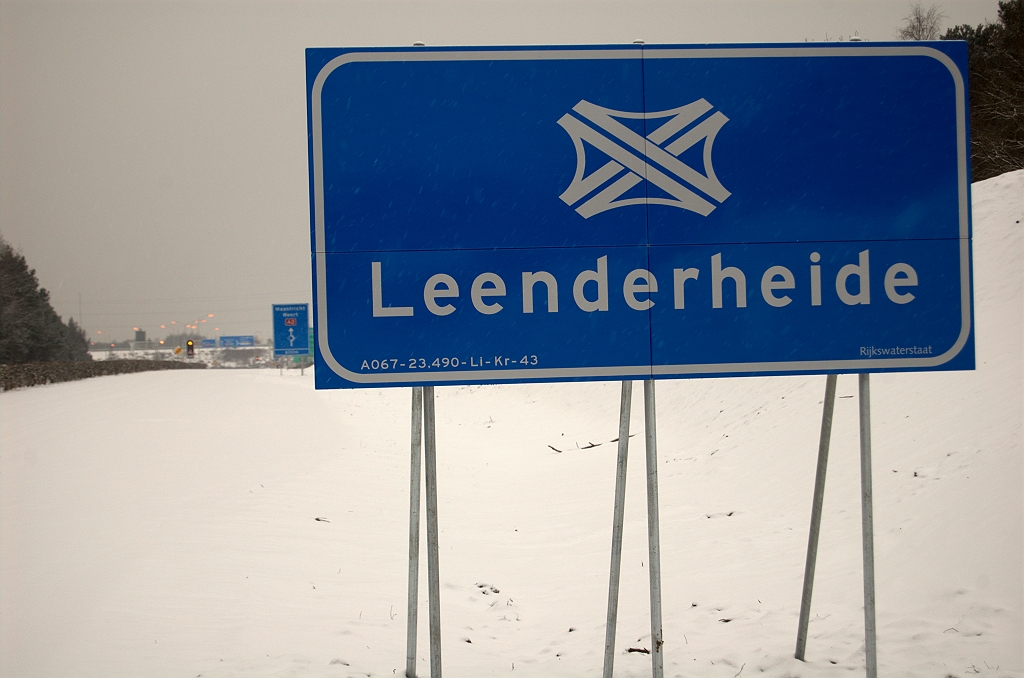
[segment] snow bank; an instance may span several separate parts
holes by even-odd
[[[400,676],[404,668],[409,446],[409,389],[315,393],[311,374],[208,370],[105,377],[0,394],[0,676]],[[793,657],[824,377],[688,380],[657,383],[666,676],[844,676],[864,670],[856,378],[841,376],[806,664]],[[882,676],[1024,676],[1022,377],[1022,229],[1023,170],[973,185],[977,371],[872,376],[872,400],[879,670]],[[443,654],[447,676],[594,676],[601,675],[619,388],[618,383],[437,388]],[[641,388],[636,387],[615,675],[650,675],[650,657],[627,649],[649,647]],[[419,641],[421,674],[428,674],[425,579]]]

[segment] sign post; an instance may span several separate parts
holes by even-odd
[[[423,387],[412,387],[412,418],[410,492],[409,555],[407,618],[407,641],[406,678],[416,678],[419,564],[420,509],[421,503],[420,497],[423,426]]]
[[[818,456],[812,505],[812,511],[799,620],[795,658],[804,662],[818,546],[829,450],[833,417],[837,379],[837,375],[827,375],[826,382]]]
[[[617,458],[611,553],[604,661],[603,666],[603,678],[612,678],[614,663],[614,649],[617,625],[617,609],[620,579],[627,464],[632,392],[632,381],[623,381],[621,386],[620,411],[617,446]]]
[[[644,381],[645,423],[645,441],[646,445],[649,561],[650,594],[651,608],[651,644],[652,672],[653,678],[663,678],[664,674],[663,633],[661,595],[660,545],[660,528],[657,471],[657,447],[655,397],[655,383],[653,379]]]
[[[861,478],[863,562],[864,594],[866,673],[868,678],[877,678],[876,626],[874,572],[873,513],[872,490],[870,413],[870,393],[869,374],[863,373],[858,375],[859,395]]]
[[[423,389],[424,445],[426,487],[426,511],[428,576],[429,641],[431,678],[441,678],[442,674],[440,634],[439,542],[437,507],[436,438],[434,388],[426,385]]]

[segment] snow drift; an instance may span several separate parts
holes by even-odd
[[[0,393],[0,674],[7,676],[393,676],[404,671],[410,402],[409,389],[315,392],[312,376],[266,370],[204,370],[106,377]],[[847,676],[864,670],[856,377],[840,376],[806,664],[793,658],[824,385],[824,377],[683,380],[657,383],[666,676]],[[1022,420],[1022,227],[1024,170],[973,186],[977,370],[877,376],[871,378],[879,671],[886,676],[1024,675]],[[598,676],[601,672],[613,497],[619,385],[612,383],[437,388],[443,660],[448,676]],[[641,389],[636,388],[626,514],[616,676],[650,675],[650,658],[630,648],[649,648]],[[428,674],[424,580],[419,647],[421,675]]]

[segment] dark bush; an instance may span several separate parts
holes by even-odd
[[[107,361],[58,361],[12,364],[0,364],[0,390],[5,391],[23,387],[78,380],[99,376],[123,374],[146,371],[188,369],[202,369],[206,367],[205,363],[199,362],[187,363],[175,361],[143,360],[109,360]]]

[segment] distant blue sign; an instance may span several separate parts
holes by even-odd
[[[254,335],[239,335],[237,336],[220,336],[220,348],[229,347],[233,348],[238,347],[251,347],[255,346]]]
[[[310,49],[306,50],[317,388],[368,386],[844,372],[973,369],[970,190],[964,42],[511,48]]]
[[[309,354],[308,331],[308,304],[293,304],[279,305],[275,304],[272,308],[274,335],[274,356],[289,356],[305,355]]]
[[[201,339],[201,348],[215,348],[217,343],[215,339]]]

